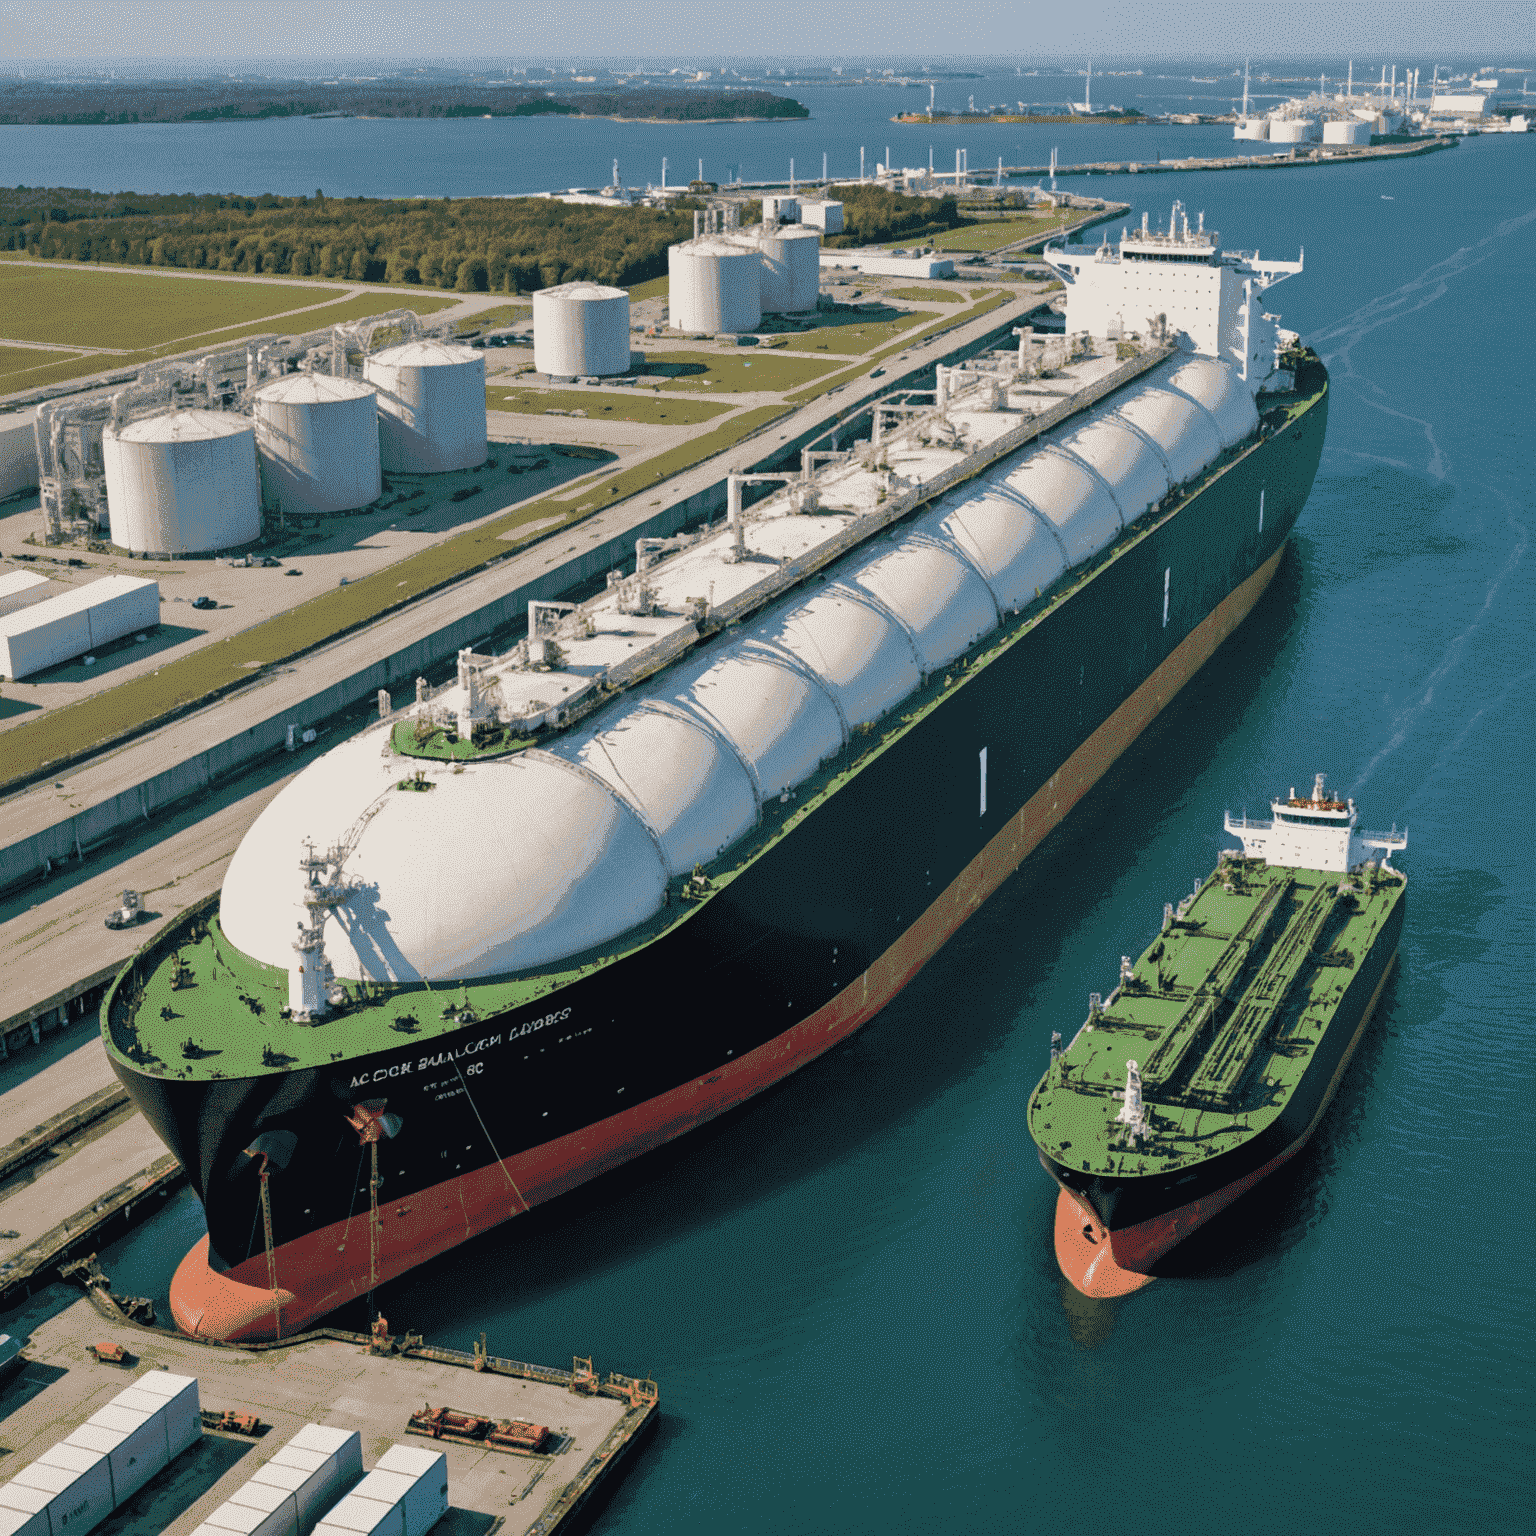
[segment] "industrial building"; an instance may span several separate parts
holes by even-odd
[[[549,377],[609,376],[628,372],[630,365],[630,301],[626,290],[582,282],[573,282],[533,293],[535,368]]]
[[[872,275],[927,279],[954,277],[956,262],[951,258],[934,255],[907,257],[893,256],[883,251],[853,249],[819,253],[819,267],[856,270]]]
[[[56,595],[60,591],[46,577],[29,571],[14,571],[0,576],[0,617],[14,613]]]
[[[113,574],[0,617],[0,675],[15,680],[78,657],[128,635],[153,628],[160,623],[159,587],[155,581]]]
[[[793,313],[814,310],[819,293],[820,237],[817,230],[790,225],[773,226],[764,222],[759,243],[761,254],[761,308],[764,313]]]
[[[373,502],[381,495],[380,440],[377,391],[357,380],[307,370],[275,379],[260,386],[253,396],[253,418],[263,504],[288,511],[326,513],[356,510]]]
[[[0,502],[36,487],[39,482],[35,438],[36,408],[0,415]]]
[[[364,377],[378,392],[381,466],[386,472],[435,473],[475,468],[489,456],[484,357],[468,346],[417,338],[364,359]]]
[[[801,198],[799,204],[799,222],[809,227],[817,228],[825,235],[840,233],[844,231],[844,206],[841,201],[828,199],[810,200]]]
[[[112,543],[136,554],[163,557],[231,548],[257,539],[261,522],[255,427],[250,417],[201,408],[148,417],[121,428],[108,427],[102,437],[102,450]]]

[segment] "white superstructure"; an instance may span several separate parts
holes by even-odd
[[[283,376],[262,385],[253,395],[253,416],[264,503],[291,512],[329,513],[359,509],[376,500],[381,492],[378,399],[375,389],[350,378],[306,371]]]
[[[1369,832],[1357,831],[1357,813],[1353,799],[1341,801],[1325,792],[1325,775],[1318,773],[1310,797],[1298,797],[1294,786],[1288,798],[1271,801],[1272,818],[1269,822],[1225,814],[1224,830],[1241,841],[1245,858],[1262,858],[1268,865],[1346,873],[1379,856],[1382,869],[1390,869],[1390,854],[1407,846],[1407,831]]]
[[[838,200],[825,199],[809,200],[801,198],[799,210],[799,221],[804,225],[817,228],[825,235],[842,233],[844,229],[844,204]]]
[[[150,417],[102,433],[102,450],[112,543],[135,553],[164,556],[228,549],[255,540],[261,529],[255,434],[252,419],[233,413],[194,408]]]
[[[697,863],[712,860],[756,827],[768,802],[790,796],[862,727],[882,718],[1004,620],[1024,608],[1258,427],[1254,401],[1232,363],[1154,350],[1132,342],[1126,362],[1113,342],[1022,334],[1018,348],[939,371],[935,400],[918,406],[905,396],[876,410],[874,441],[853,451],[808,454],[799,473],[729,477],[727,525],[671,540],[640,540],[636,569],[586,605],[531,604],[529,638],[499,658],[463,653],[455,682],[327,753],[273,798],[237,851],[222,893],[223,931],[247,955],[290,970],[291,994],[311,1017],[324,1014],[330,989],[358,980],[457,980],[552,964],[610,942],[657,913]],[[540,746],[463,765],[395,755],[389,735],[400,722],[454,723],[461,737],[488,718],[522,736],[543,728]],[[1098,396],[1140,369],[1137,381],[1097,404]],[[772,485],[767,499],[748,505],[752,483]],[[1148,601],[1165,601],[1164,572]]]
[[[413,340],[365,358],[364,378],[378,393],[381,467],[387,472],[434,473],[473,468],[483,463],[488,455],[487,410],[483,353],[465,346],[433,340]]]
[[[1164,334],[1185,350],[1229,362],[1254,393],[1278,372],[1278,355],[1291,336],[1277,326],[1278,317],[1264,313],[1260,301],[1265,290],[1303,270],[1303,262],[1260,260],[1258,253],[1222,252],[1217,233],[1204,230],[1203,214],[1193,231],[1181,204],[1175,201],[1167,231],[1150,231],[1146,214],[1138,231],[1123,230],[1118,245],[1105,240],[1098,246],[1047,247],[1043,254],[1067,284],[1066,330],[1113,338],[1139,333]]]
[[[553,377],[607,376],[626,373],[630,366],[630,301],[626,290],[583,282],[574,282],[538,291],[533,295],[534,353],[536,370]]]

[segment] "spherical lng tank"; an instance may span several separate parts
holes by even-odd
[[[630,364],[630,302],[625,290],[588,283],[570,283],[536,292],[533,296],[535,366],[539,372],[552,376],[612,375],[627,372]]]
[[[381,492],[379,429],[377,392],[371,387],[349,378],[298,372],[271,381],[257,390],[252,404],[263,500],[269,506],[280,504],[285,511],[336,512],[362,508],[377,499]]]
[[[242,415],[204,410],[187,410],[149,418],[103,433],[103,453],[112,543],[139,554],[170,555],[227,549],[256,539],[262,530],[254,423]]]
[[[674,329],[717,334],[756,330],[761,320],[762,256],[755,242],[749,245],[721,239],[699,239],[669,248],[669,326]]]
[[[488,443],[483,354],[468,347],[436,341],[413,340],[365,359],[364,377],[378,392],[381,466],[386,472],[435,473],[477,467],[487,458]]]
[[[791,226],[764,232],[761,241],[762,264],[761,287],[761,308],[764,313],[791,313],[813,310],[816,306],[819,290],[819,274],[820,236],[814,229]]]

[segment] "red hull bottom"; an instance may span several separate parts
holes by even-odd
[[[221,1274],[209,1264],[207,1237],[186,1255],[173,1278],[170,1300],[175,1323],[187,1334],[225,1340],[255,1340],[290,1335],[337,1308],[487,1229],[689,1131],[764,1090],[830,1048],[880,1011],[1059,823],[1242,621],[1271,581],[1284,547],[1228,596],[1068,759],[881,958],[826,1005],[781,1035],[708,1075],[556,1140],[380,1207],[376,1255],[371,1258],[368,1212],[281,1245],[274,1255],[277,1283],[273,1289],[264,1252]]]
[[[1297,1140],[1258,1169],[1197,1200],[1130,1227],[1106,1231],[1096,1214],[1064,1188],[1059,1191],[1055,1217],[1055,1250],[1061,1271],[1080,1293],[1099,1300],[1128,1294],[1150,1283],[1154,1276],[1147,1272],[1158,1259],[1300,1151],[1312,1135],[1328,1107],[1372,1015],[1397,959],[1395,953],[1387,964],[1314,1117]]]

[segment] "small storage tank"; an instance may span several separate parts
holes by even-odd
[[[1328,121],[1323,124],[1323,143],[1328,144],[1353,145],[1369,145],[1371,137],[1371,127],[1367,122],[1355,121]]]
[[[103,454],[112,542],[136,553],[171,555],[227,549],[256,539],[261,529],[254,422],[242,415],[204,410],[186,410],[142,420],[103,434]]]
[[[381,466],[385,472],[436,473],[477,467],[489,454],[483,354],[467,346],[416,339],[366,358],[364,366],[365,380],[378,391]]]
[[[765,225],[761,240],[762,265],[761,286],[761,309],[765,313],[804,312],[816,308],[820,277],[820,236],[815,229],[795,226],[773,229]]]
[[[1269,127],[1269,138],[1271,142],[1282,143],[1294,143],[1309,142],[1318,138],[1318,125],[1315,120],[1306,118],[1271,119]]]
[[[756,329],[761,320],[762,256],[755,242],[749,245],[720,238],[702,238],[669,248],[669,327],[712,334],[745,332]]]
[[[794,223],[800,221],[800,201],[798,197],[785,195],[765,195],[762,200],[762,217],[765,224],[776,221],[784,223]]]
[[[627,372],[630,365],[630,304],[627,291],[578,281],[539,291],[533,294],[535,366],[539,372],[552,376],[614,375]]]
[[[377,499],[381,492],[378,404],[376,390],[353,379],[313,373],[297,373],[273,380],[256,391],[253,409],[263,502],[291,511],[336,512],[362,508]]]
[[[1269,138],[1269,122],[1267,118],[1237,119],[1234,129],[1234,139],[1263,141]]]

